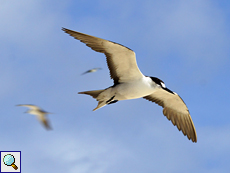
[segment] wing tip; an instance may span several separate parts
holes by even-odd
[[[197,143],[197,137],[196,136],[194,137],[189,137],[187,134],[188,139],[192,141],[193,143]]]
[[[183,136],[187,136],[188,139],[195,143],[197,143],[197,137],[195,128],[192,120],[190,114],[188,114],[189,120],[186,124],[187,129],[186,129],[182,127],[183,125],[177,121],[177,123],[174,118],[171,117],[174,117],[170,115],[172,115],[172,112],[168,111],[167,109],[163,109],[163,113],[167,118],[170,122],[171,121],[174,126],[176,126],[179,131],[183,131],[181,132],[185,135]]]
[[[68,30],[66,28],[62,27],[62,30],[64,31]]]
[[[46,127],[44,128],[48,131],[52,130],[54,129],[50,127]]]
[[[72,31],[72,30],[62,27],[62,29],[61,30],[68,34],[69,34],[68,31]]]

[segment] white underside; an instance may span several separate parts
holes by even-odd
[[[124,83],[119,84],[114,87],[109,88],[100,94],[97,99],[98,101],[102,101],[109,100],[111,97],[116,96],[112,99],[115,100],[124,100],[140,98],[148,95],[152,94],[158,86],[148,77],[142,76],[144,77],[138,80],[132,81],[131,81]]]

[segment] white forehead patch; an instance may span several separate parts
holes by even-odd
[[[167,87],[165,85],[162,81],[161,83],[162,87],[165,88]]]

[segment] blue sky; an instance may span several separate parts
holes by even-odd
[[[1,0],[0,5],[0,97],[1,111],[0,132],[1,140],[0,151],[22,151],[22,172],[91,173],[118,173],[187,172],[200,172],[205,173],[228,172],[230,168],[230,115],[229,107],[230,85],[229,79],[230,53],[230,23],[229,2],[223,0],[217,1],[197,0],[191,1],[185,0],[163,1],[144,0],[140,1],[122,0],[111,1],[101,0],[90,1],[86,0],[70,1],[36,0],[32,1],[26,0],[17,1]],[[198,142],[193,144],[163,116],[162,108],[155,104],[142,99],[123,101],[102,108],[93,112],[97,104],[95,100],[88,96],[76,94],[80,91],[103,89],[114,84],[110,78],[104,55],[93,51],[83,44],[64,33],[62,27],[74,30],[106,39],[125,45],[135,51],[139,68],[145,75],[158,77],[164,81],[167,87],[181,96],[189,108],[197,132]],[[24,114],[27,108],[16,107],[17,104],[35,104],[52,113],[49,117],[53,130],[48,132],[38,123],[33,115]],[[97,72],[81,76],[84,71],[98,66],[104,69]]]

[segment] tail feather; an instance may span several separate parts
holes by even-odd
[[[86,94],[91,96],[96,99],[97,99],[98,95],[104,91],[105,90],[94,90],[92,91],[87,91],[77,93],[79,94]],[[98,106],[92,111],[94,111],[106,105],[106,102],[104,101],[100,101],[96,100],[98,101]]]
[[[92,110],[94,111],[106,105],[107,105],[105,101],[99,101],[97,107],[94,109]]]
[[[91,91],[87,91],[77,93],[79,94],[86,94],[91,96],[96,99],[100,93],[104,91],[105,90],[95,90]]]
[[[102,92],[106,90],[107,89],[103,90],[99,90],[87,91],[77,93],[79,94],[86,94],[91,96],[97,100],[98,102],[98,104],[96,108],[92,110],[94,111],[108,104],[117,102],[119,100],[114,100],[112,99],[116,96],[115,95],[109,99],[110,98],[105,98],[103,94],[103,96],[99,96]]]

